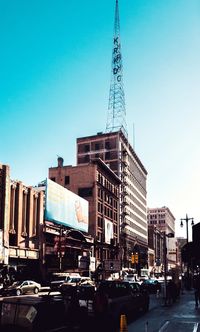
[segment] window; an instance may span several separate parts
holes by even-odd
[[[105,155],[105,159],[108,160],[110,159],[110,152],[106,152]]]
[[[78,195],[82,197],[88,197],[93,195],[93,191],[91,187],[87,187],[89,188],[79,188],[78,191]]]
[[[99,143],[96,143],[95,146],[95,150],[99,150],[100,148],[100,147]]]
[[[65,185],[68,185],[70,182],[70,177],[69,176],[65,176]]]
[[[98,227],[103,228],[103,218],[102,217],[98,217]]]
[[[55,183],[56,179],[57,178],[53,177],[49,179],[53,181],[54,181]]]
[[[88,144],[84,146],[84,150],[85,152],[89,152],[90,150],[90,145]]]
[[[110,149],[110,142],[108,141],[105,142],[105,147],[106,149]]]
[[[84,160],[85,162],[89,162],[89,155],[85,155]]]

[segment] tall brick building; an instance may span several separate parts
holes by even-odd
[[[148,253],[147,255],[148,247],[147,220],[146,184],[147,172],[143,165],[125,136],[121,130],[109,133],[99,133],[96,135],[78,138],[77,141],[77,165],[83,165],[88,163],[94,158],[101,158],[109,167],[121,180],[120,191],[120,230],[121,246],[123,247],[124,255],[124,267],[131,267],[131,255],[136,249],[139,254],[139,269],[143,267],[147,267]]]
[[[89,201],[89,228],[88,232],[94,239],[94,246],[92,250],[92,254],[96,259],[96,266],[108,260],[113,259],[118,260],[120,265],[119,248],[119,186],[121,182],[114,172],[100,159],[98,158],[92,160],[88,163],[78,166],[64,166],[62,158],[58,158],[58,166],[49,168],[49,178],[59,184],[85,199]]]

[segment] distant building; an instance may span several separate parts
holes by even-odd
[[[148,233],[149,257],[149,272],[154,275],[157,273],[158,274],[162,273],[163,271],[164,260],[163,255],[164,252],[163,247],[164,246],[163,239],[163,234],[156,226],[152,225],[148,225]]]
[[[153,227],[154,231],[158,230],[161,234],[165,232],[166,236],[167,258],[168,265],[168,269],[170,269],[176,267],[177,261],[177,248],[176,241],[175,237],[170,238],[169,239],[167,235],[172,233],[175,236],[175,218],[169,208],[164,206],[165,207],[157,208],[148,208],[147,212],[149,228]],[[156,256],[155,259],[156,261]]]

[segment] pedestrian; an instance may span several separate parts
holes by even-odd
[[[195,307],[198,308],[198,306],[200,303],[200,275],[198,272],[198,274],[194,276],[193,283],[194,292],[195,298]]]
[[[176,286],[173,280],[169,280],[169,281],[166,288],[167,298],[167,304],[171,305],[173,303],[176,301],[177,291]]]

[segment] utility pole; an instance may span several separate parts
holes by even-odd
[[[181,218],[181,221],[180,226],[183,227],[183,221],[187,222],[186,223],[186,239],[188,245],[189,239],[188,223],[191,219],[191,226],[195,225],[194,224],[194,219],[192,216],[190,219],[186,213],[186,218]],[[187,275],[186,286],[189,290],[190,288],[189,273],[189,261],[187,261],[187,268],[186,277]],[[187,249],[188,251],[188,246]]]

